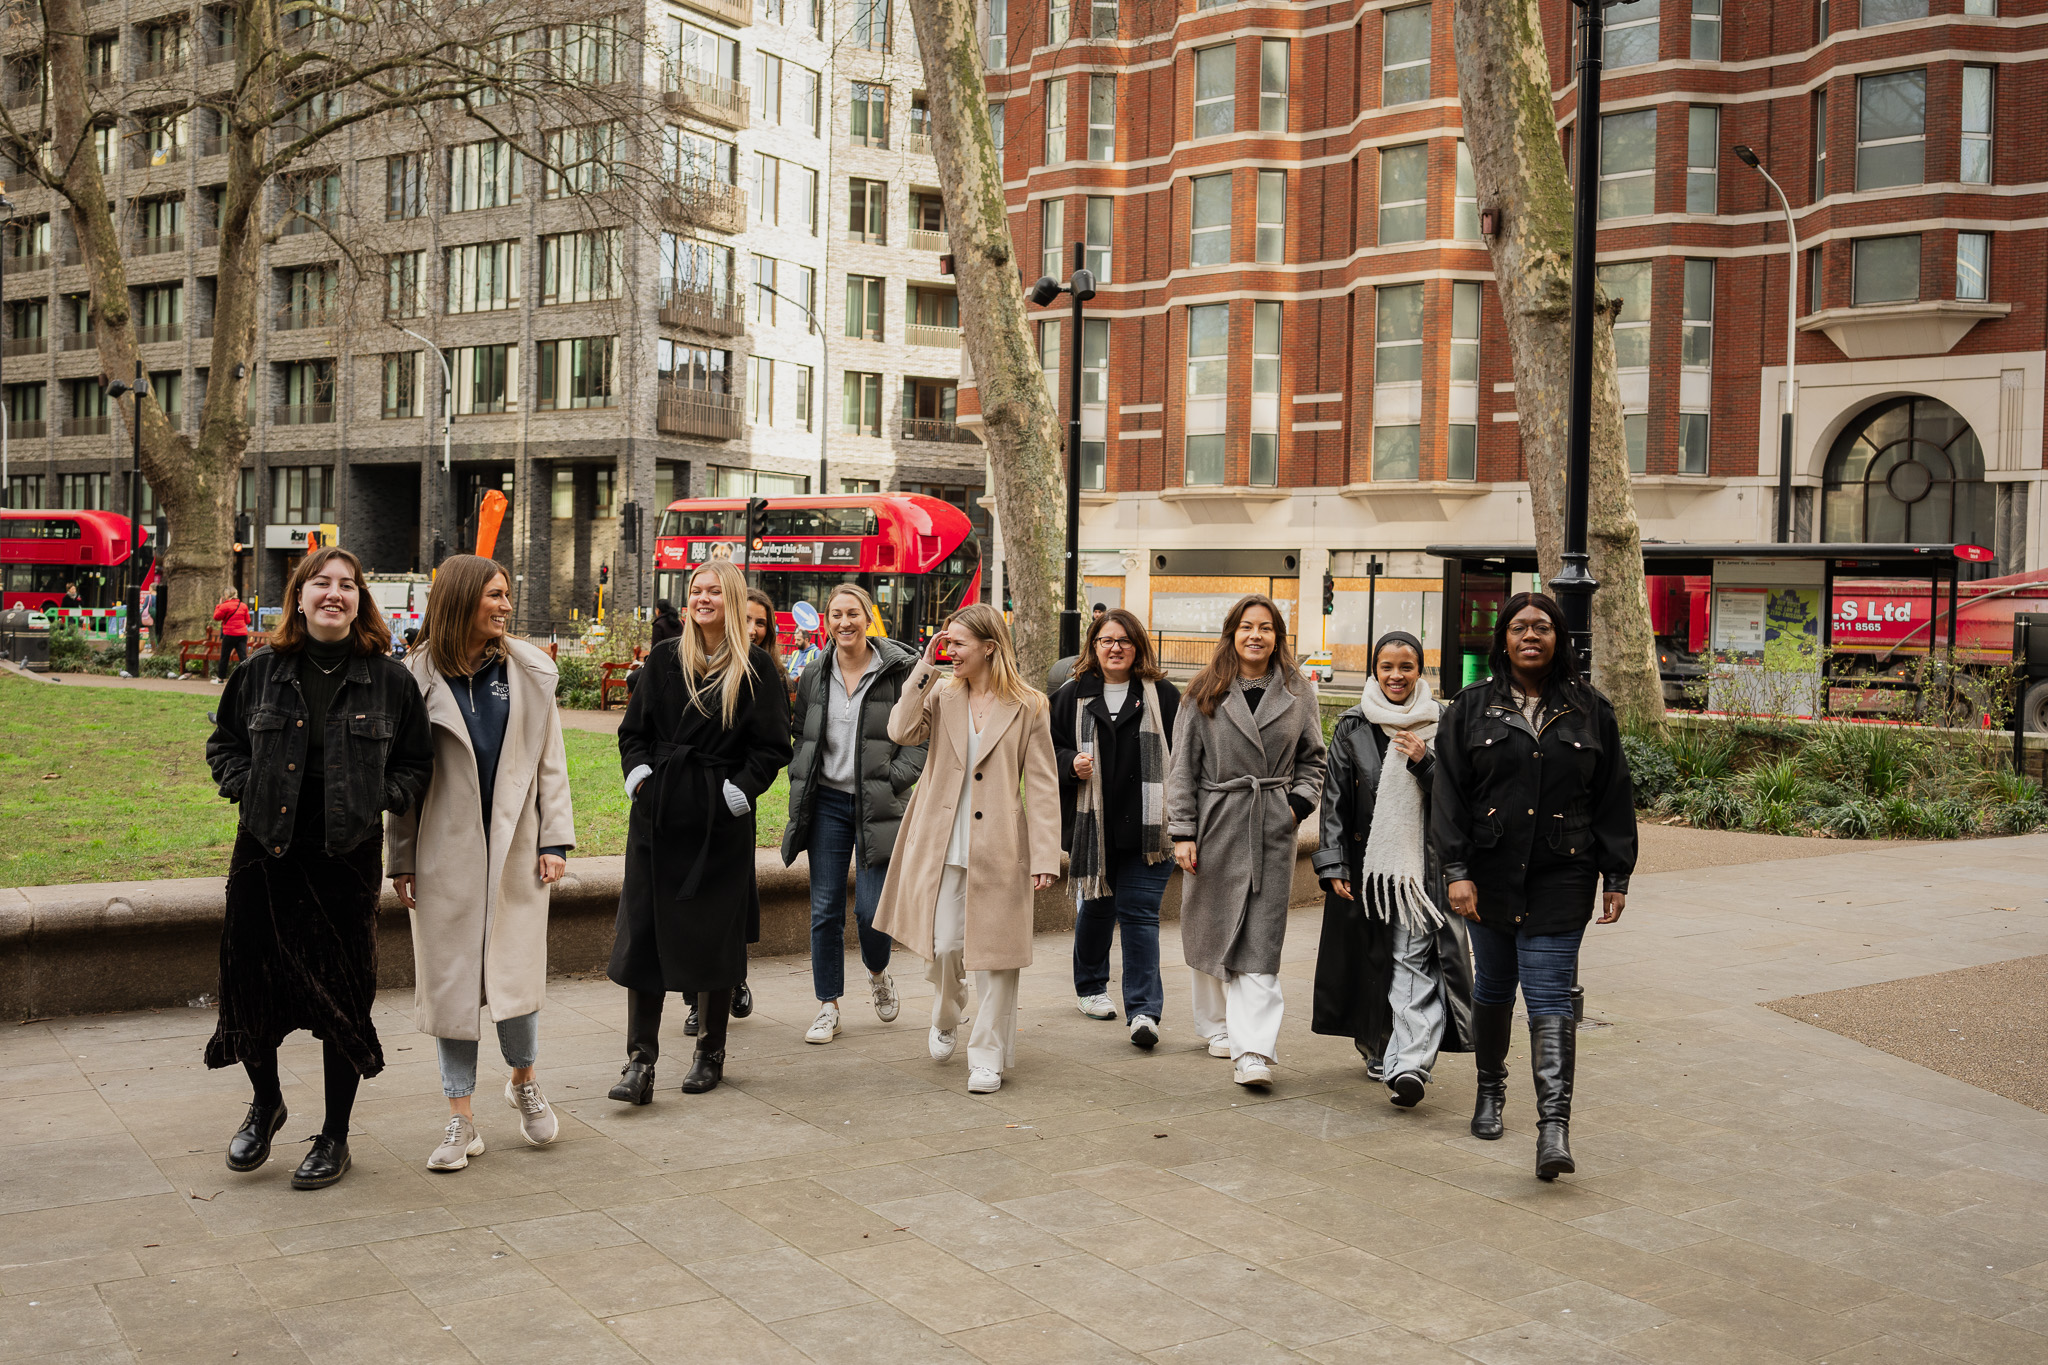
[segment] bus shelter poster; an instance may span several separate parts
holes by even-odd
[[[1716,586],[1713,597],[1712,654],[1714,662],[1709,708],[1734,713],[1812,716],[1818,705],[1820,642],[1820,589],[1794,586]]]

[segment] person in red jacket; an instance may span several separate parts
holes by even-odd
[[[229,588],[213,614],[213,619],[220,625],[221,643],[217,684],[225,682],[231,659],[238,662],[246,661],[251,623],[251,616],[247,605],[241,601],[237,589]]]

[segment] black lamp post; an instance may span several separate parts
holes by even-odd
[[[1071,335],[1068,346],[1069,408],[1067,427],[1067,467],[1064,587],[1064,608],[1061,615],[1059,645],[1062,660],[1077,658],[1081,644],[1081,618],[1078,578],[1078,531],[1081,479],[1081,379],[1083,304],[1095,296],[1095,279],[1085,267],[1085,244],[1077,241],[1073,245],[1073,274],[1065,285],[1049,276],[1043,277],[1031,289],[1030,300],[1040,308],[1049,305],[1063,292],[1071,297]]]
[[[139,509],[141,425],[141,400],[151,391],[141,360],[137,359],[134,383],[114,381],[107,388],[107,395],[111,400],[132,392],[135,402],[130,424],[132,435],[132,455],[128,489],[128,500],[130,511],[130,552],[126,562],[124,592],[126,612],[125,676],[139,676],[140,632],[140,591],[139,560],[140,532]]]

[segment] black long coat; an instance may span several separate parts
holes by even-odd
[[[745,980],[749,923],[759,914],[755,873],[756,813],[760,800],[791,757],[788,700],[774,659],[758,647],[749,654],[755,678],[742,687],[731,725],[724,724],[716,692],[706,694],[704,710],[690,703],[676,642],[666,640],[651,653],[618,730],[623,771],[628,775],[644,764],[653,769],[635,791],[630,813],[624,877],[609,976],[616,983],[637,991],[694,993],[734,989]],[[722,788],[728,780],[746,796],[750,810],[733,816]]]
[[[1391,1035],[1394,925],[1366,914],[1360,901],[1342,899],[1329,888],[1332,880],[1347,879],[1357,894],[1388,742],[1383,732],[1353,709],[1339,718],[1330,744],[1319,843],[1312,862],[1326,893],[1315,980],[1312,1032],[1353,1038],[1362,1056],[1375,1060],[1385,1055]],[[1436,956],[1447,1009],[1442,1052],[1471,1052],[1472,969],[1468,936],[1462,920],[1449,913],[1445,878],[1433,844],[1425,840],[1425,879],[1431,899],[1445,912],[1447,923],[1436,935]],[[1429,826],[1435,757],[1405,763],[1422,789],[1425,830]]]

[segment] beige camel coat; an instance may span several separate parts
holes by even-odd
[[[414,873],[416,906],[411,913],[416,975],[415,1028],[430,1037],[478,1039],[480,1008],[487,1003],[495,1022],[539,1010],[545,995],[550,890],[537,876],[538,849],[575,844],[574,820],[556,692],[557,668],[544,652],[520,640],[507,639],[510,711],[495,784],[488,846],[485,837],[475,756],[457,697],[421,648],[405,661],[424,695],[434,743],[434,772],[426,796],[408,815],[389,817],[386,853],[391,874]]]
[[[969,857],[964,962],[966,970],[1006,970],[1031,964],[1034,915],[1033,875],[1061,873],[1060,803],[1048,714],[1043,701],[1030,710],[998,699],[993,703],[983,732],[973,783],[974,817]],[[928,745],[928,757],[902,821],[874,926],[928,961],[934,956],[935,912],[946,855],[962,790],[970,724],[968,691],[947,681],[929,661],[921,660],[904,682],[888,723],[888,735],[898,746]]]

